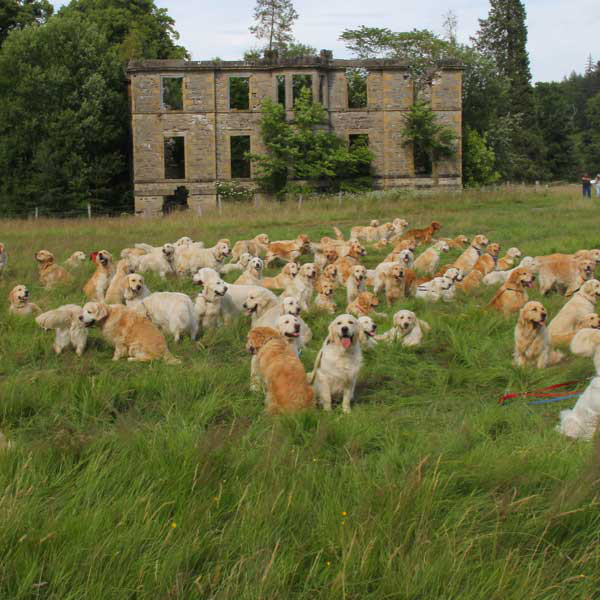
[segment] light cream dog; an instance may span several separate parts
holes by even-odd
[[[518,266],[513,268],[513,269],[501,271],[493,271],[487,274],[483,279],[483,283],[486,285],[496,285],[505,283],[508,278],[516,269],[521,267],[526,268],[532,272],[537,273],[539,269],[539,265],[536,260],[530,256],[526,256],[521,261]]]
[[[363,349],[371,349],[377,344],[376,337],[377,324],[376,324],[371,317],[365,316],[358,317],[359,327],[359,341]]]
[[[600,297],[600,281],[592,279],[583,284],[579,291],[575,293],[572,297],[563,307],[550,323],[548,327],[551,344],[554,346],[569,343],[576,333],[579,321],[588,314],[594,312],[596,303]]]
[[[314,290],[314,285],[317,274],[317,267],[312,263],[306,263],[301,266],[297,275],[284,290],[281,297],[293,296],[299,300],[302,310],[308,311]]]
[[[253,257],[249,262],[245,270],[234,283],[238,285],[261,285],[262,273],[264,264],[262,259],[258,257]]]
[[[468,273],[473,267],[487,246],[489,242],[488,238],[480,234],[474,237],[470,245],[453,264],[454,267],[462,269],[464,273]]]
[[[76,268],[82,266],[86,262],[87,258],[84,252],[80,251],[76,251],[64,262],[65,266],[72,268]]]
[[[223,280],[209,281],[203,288],[202,292],[197,296],[195,302],[196,313],[203,329],[209,329],[216,328],[223,324],[224,320],[223,318],[222,301],[228,290],[228,286]]]
[[[383,334],[376,336],[376,341],[391,342],[401,342],[401,344],[408,347],[420,345],[422,341],[424,334],[431,329],[429,324],[417,318],[414,312],[407,310],[403,310],[396,312],[393,318],[393,326]]]
[[[359,338],[360,325],[355,317],[349,314],[342,314],[335,318],[328,328],[328,334],[321,349],[316,358],[313,372],[309,376],[309,380],[313,385],[316,397],[326,411],[332,411],[332,397],[342,395],[342,408],[345,413],[350,412],[357,380],[362,364],[362,353]]]
[[[131,256],[130,261],[134,270],[141,273],[152,272],[157,274],[164,280],[167,275],[171,275],[175,274],[174,262],[175,258],[176,247],[171,244],[166,244],[161,247],[155,248],[141,256]]]
[[[221,276],[232,272],[239,271],[243,272],[246,268],[248,264],[253,257],[250,253],[242,253],[237,260],[237,262],[231,262],[222,266],[220,270]]]
[[[297,356],[300,355],[302,348],[300,337],[301,323],[299,318],[291,314],[283,314],[278,317],[275,328],[286,340],[294,350]]]
[[[68,304],[55,309],[41,314],[36,318],[36,322],[44,331],[55,330],[55,341],[53,347],[56,354],[61,354],[67,347],[72,346],[78,356],[82,355],[87,345],[88,331],[80,319],[83,311],[81,306],[73,304]]]
[[[243,304],[244,313],[251,317],[252,327],[266,326],[271,327],[275,327],[277,318],[281,313],[282,299],[279,299],[271,293],[264,293],[268,291],[262,288],[258,288],[249,292]]]
[[[197,243],[187,246],[180,246],[176,247],[174,262],[175,271],[179,276],[192,275],[202,268],[211,268],[219,272],[224,265],[225,260],[231,253],[229,245],[225,240],[217,242],[213,247],[208,248],[200,247]]]
[[[238,260],[241,255],[245,253],[249,253],[253,256],[260,257],[265,256],[270,242],[268,235],[266,233],[262,233],[249,240],[240,240],[235,243],[232,250],[232,260]]]
[[[41,312],[41,309],[36,304],[29,302],[30,293],[27,287],[23,285],[16,285],[11,291],[8,296],[9,302],[9,311],[10,313],[22,316],[26,316]]]
[[[573,354],[593,358],[594,366],[596,370],[596,374],[600,374],[600,316],[596,313],[591,313],[581,318],[579,322],[577,331],[570,343],[570,349]]]
[[[444,276],[442,277],[436,277],[430,281],[419,285],[416,290],[415,297],[431,302],[436,302],[440,300],[449,301],[453,300],[455,295],[455,282],[449,277]]]
[[[347,302],[350,303],[356,299],[360,293],[366,291],[366,287],[367,269],[361,265],[357,265],[352,268],[350,276],[346,282]]]
[[[551,349],[550,340],[546,325],[547,311],[541,303],[536,301],[529,301],[521,308],[515,331],[514,363],[518,366],[531,365],[541,369],[559,362],[565,355]]]
[[[125,287],[123,291],[123,301],[147,298],[151,293],[145,284],[145,281],[142,275],[138,274],[131,274],[126,277]]]
[[[161,359],[170,364],[178,364],[179,362],[168,350],[164,336],[160,331],[149,319],[122,305],[109,305],[91,302],[84,305],[80,320],[87,327],[98,325],[101,329],[103,336],[115,349],[113,360],[117,360],[127,357],[129,361],[144,362]]]

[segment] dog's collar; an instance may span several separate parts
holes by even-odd
[[[478,256],[481,256],[482,252],[481,249],[476,247],[477,246],[471,245],[471,249],[472,248],[477,252]]]

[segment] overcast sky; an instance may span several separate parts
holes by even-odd
[[[460,41],[466,41],[479,28],[477,19],[486,17],[489,6],[488,0],[414,0],[293,0],[300,17],[293,28],[296,39],[320,49],[331,49],[338,58],[350,56],[338,39],[341,30],[362,25],[385,27],[398,31],[406,31],[416,28],[428,28],[441,33],[444,12],[451,8],[458,16]],[[574,70],[582,73],[588,54],[600,61],[600,5],[597,0],[526,0],[530,60],[534,81],[560,80]],[[244,51],[257,44],[249,32],[255,0],[156,0],[156,4],[167,9],[176,22],[176,27],[181,36],[180,42],[190,51],[194,60],[210,59],[217,56],[225,60],[240,58]],[[53,3],[57,7],[67,2],[57,1]]]

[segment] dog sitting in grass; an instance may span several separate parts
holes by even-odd
[[[23,316],[28,316],[42,311],[36,304],[29,302],[30,293],[27,287],[23,285],[18,285],[13,288],[9,294],[9,312],[16,315]]]
[[[393,325],[389,330],[382,334],[375,337],[376,341],[387,342],[399,342],[404,346],[410,347],[419,345],[422,341],[424,334],[431,329],[429,324],[417,318],[414,312],[407,310],[401,310],[396,313],[393,318]]]

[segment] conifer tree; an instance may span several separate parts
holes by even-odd
[[[254,12],[254,16],[255,24],[248,29],[260,40],[266,40],[267,42],[265,49],[271,51],[275,49],[283,50],[293,41],[292,28],[294,21],[298,18],[298,14],[294,8],[291,0],[257,0]]]

